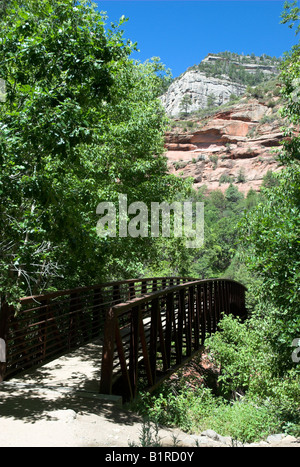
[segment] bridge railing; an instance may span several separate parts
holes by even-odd
[[[128,399],[134,398],[141,384],[149,390],[153,389],[165,378],[202,348],[206,335],[216,331],[222,313],[235,315],[242,318],[246,317],[245,300],[245,287],[241,284],[234,281],[221,280],[202,280],[185,283],[147,294],[142,297],[133,299],[128,302],[115,305],[108,310],[105,327],[101,373],[100,392],[104,394],[123,394]]]
[[[14,308],[4,303],[0,309],[0,338],[4,340],[6,351],[6,362],[0,362],[0,380],[7,379],[29,368],[51,360],[94,339],[103,335],[104,324],[107,310],[117,304],[154,291],[162,290],[175,284],[179,284],[189,279],[182,277],[161,277],[157,278],[140,278],[100,284],[93,286],[59,291],[42,295],[20,298],[20,309],[17,314]]]

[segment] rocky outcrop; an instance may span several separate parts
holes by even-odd
[[[259,191],[264,177],[268,171],[274,172],[280,170],[274,153],[279,147],[283,138],[283,133],[281,129],[283,123],[278,114],[278,106],[276,98],[272,101],[272,105],[261,102],[256,99],[248,99],[246,97],[237,104],[228,109],[215,113],[211,118],[192,122],[193,131],[183,131],[184,122],[177,122],[178,126],[166,134],[165,143],[166,153],[170,172],[182,177],[192,177],[194,181],[194,187],[199,188],[205,185],[209,191],[219,188],[224,192],[231,182],[236,185],[240,191],[247,193],[250,188]]]
[[[271,63],[265,64],[260,64],[260,57],[254,57],[255,63],[243,62],[237,60],[231,59],[231,63],[237,67],[242,67],[248,72],[254,74],[261,71],[265,74],[270,75],[270,76],[278,73],[278,66],[270,64]],[[227,57],[211,54],[203,59],[202,63],[208,63],[220,61],[225,61],[229,59]],[[252,58],[248,56],[248,58]],[[261,58],[264,59],[264,57]]]
[[[182,111],[181,103],[182,103],[183,96],[187,95],[190,99],[190,103],[188,107],[188,112],[192,112],[208,106],[210,96],[214,96],[214,103],[217,105],[221,105],[229,101],[232,94],[239,96],[243,94],[246,88],[246,87],[242,85],[225,78],[223,79],[208,77],[203,73],[196,70],[189,70],[181,78],[173,82],[166,93],[161,98],[162,103],[165,108],[168,115],[173,116],[178,116]]]
[[[261,82],[270,79],[278,74],[278,62],[266,56],[257,57],[253,56],[242,56],[228,52],[217,54],[210,54],[198,65],[188,68],[187,71],[173,81],[165,94],[161,97],[161,101],[168,115],[172,117],[179,116],[183,112],[187,114],[204,109],[212,105],[219,106],[228,102],[232,96],[242,96],[246,89],[247,85],[255,86]]]

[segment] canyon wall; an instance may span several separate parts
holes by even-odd
[[[245,97],[228,109],[217,112],[210,117],[203,120],[183,121],[174,122],[174,126],[171,131],[166,134],[165,145],[169,171],[183,178],[190,177],[194,180],[194,187],[199,188],[205,185],[209,191],[216,189],[224,191],[232,183],[237,186],[240,191],[247,193],[250,188],[259,191],[264,177],[268,171],[276,172],[281,169],[276,159],[276,152],[280,147],[283,136],[282,127],[283,123],[278,113],[278,98],[274,97],[269,105],[254,98],[250,99]],[[184,127],[184,123],[192,125],[192,130]]]

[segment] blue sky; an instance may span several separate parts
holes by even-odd
[[[280,57],[294,45],[298,40],[293,29],[289,29],[287,25],[280,24],[280,16],[283,10],[284,1],[278,0],[185,0],[103,0],[94,1],[98,6],[98,10],[107,12],[108,17],[107,24],[118,21],[123,14],[130,20],[123,25],[124,37],[138,43],[139,53],[133,53],[133,57],[142,62],[154,56],[160,57],[162,62],[172,71],[173,77],[177,77],[190,66],[197,64],[209,53],[228,51],[239,53],[260,55],[264,53],[271,56]]]

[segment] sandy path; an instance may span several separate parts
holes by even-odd
[[[93,342],[33,371],[0,384],[0,447],[122,447],[141,446],[142,432],[146,425],[140,417],[124,409],[121,404],[120,398],[116,397],[112,400],[105,399],[98,393],[100,373],[101,345],[97,342]],[[189,435],[179,430],[160,428],[157,434],[157,438],[161,446],[187,446],[195,448],[199,446],[217,446],[232,445],[228,439],[216,439],[214,432],[207,435]],[[290,438],[276,439],[271,443],[264,443],[260,446],[289,446],[300,447],[300,440]],[[153,428],[152,441],[156,437]]]
[[[96,341],[27,373],[0,384],[0,446],[58,446],[114,446],[127,447],[132,444],[140,445],[140,438],[143,426],[142,419],[126,411],[121,405],[121,398],[116,397],[107,401],[98,393],[100,380],[101,350],[101,343]],[[160,439],[168,437],[169,443],[174,444],[171,437],[174,431],[162,430],[160,434]]]

